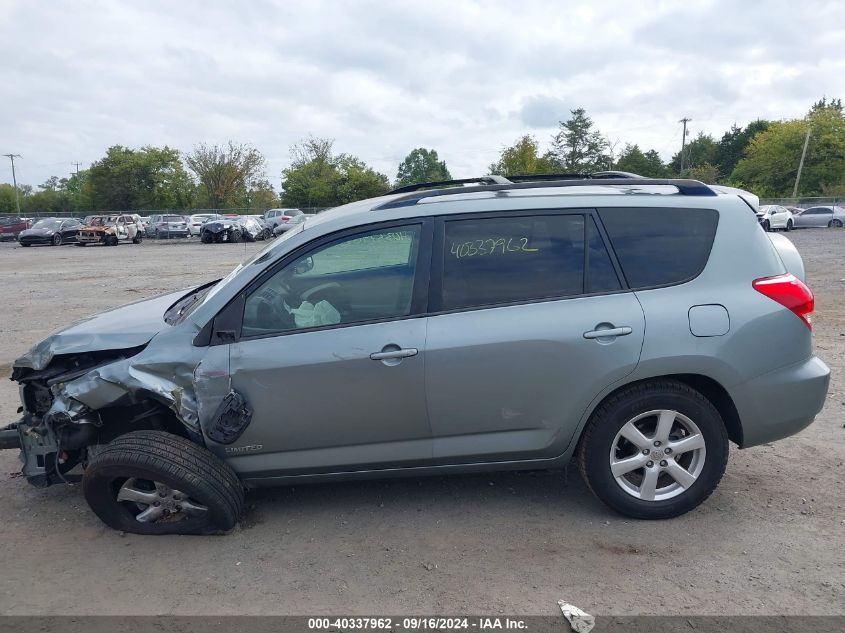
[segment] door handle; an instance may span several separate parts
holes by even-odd
[[[370,359],[378,361],[401,359],[414,356],[418,354],[418,349],[414,348],[406,348],[400,349],[370,353]]]
[[[627,326],[618,327],[605,329],[600,329],[584,332],[583,337],[586,339],[593,339],[606,338],[629,335],[633,331],[631,327]]]

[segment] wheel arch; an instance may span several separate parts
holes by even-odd
[[[585,430],[595,414],[603,404],[621,391],[635,385],[641,385],[664,380],[675,380],[682,383],[699,392],[716,408],[724,423],[730,440],[740,448],[743,448],[743,433],[740,416],[733,400],[729,393],[719,382],[708,376],[702,374],[688,373],[676,373],[650,376],[619,385],[599,399],[595,400],[578,434],[578,442],[580,442]]]

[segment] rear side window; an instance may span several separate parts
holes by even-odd
[[[584,215],[544,215],[447,221],[445,225],[441,309],[447,310],[554,297],[583,294],[584,252]]]
[[[623,272],[631,288],[639,288],[675,284],[690,280],[700,274],[707,262],[712,246],[718,222],[718,211],[704,209],[635,208],[599,209],[600,217],[604,225]]]

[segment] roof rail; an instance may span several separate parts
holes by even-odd
[[[397,188],[390,191],[385,195],[414,192],[419,190],[462,185],[467,184],[485,184],[489,185],[498,184],[508,184],[513,182],[507,178],[496,175],[488,175],[475,178],[449,180],[418,183],[408,185]]]
[[[537,174],[508,176],[507,178],[513,182],[532,182],[545,181],[568,180],[588,180],[618,178],[642,178],[644,177],[630,172],[614,171],[601,171],[603,172],[581,173],[569,173]]]
[[[609,178],[588,178],[565,180],[537,180],[526,182],[511,182],[481,185],[469,187],[456,187],[444,189],[429,189],[412,193],[376,206],[372,210],[381,210],[412,205],[425,198],[431,197],[481,192],[561,187],[598,186],[606,185],[617,186],[648,186],[663,185],[676,187],[679,194],[687,196],[714,196],[719,195],[702,182],[689,179],[666,179],[611,177]],[[479,179],[469,179],[465,181],[447,181],[451,183],[482,182],[490,176]],[[390,193],[405,193],[405,188],[401,188]],[[422,186],[433,186],[431,182]]]

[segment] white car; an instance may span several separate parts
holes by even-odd
[[[777,229],[783,229],[790,232],[794,227],[795,221],[792,212],[785,207],[778,205],[765,205],[760,207],[756,214],[759,222],[765,231]]]
[[[216,220],[221,218],[220,214],[208,213],[196,214],[189,216],[188,221],[189,236],[199,236],[201,232],[201,228],[204,223],[210,220]]]
[[[263,220],[271,231],[276,227],[288,223],[292,218],[304,214],[301,210],[293,208],[279,208],[268,210],[265,214]]]

